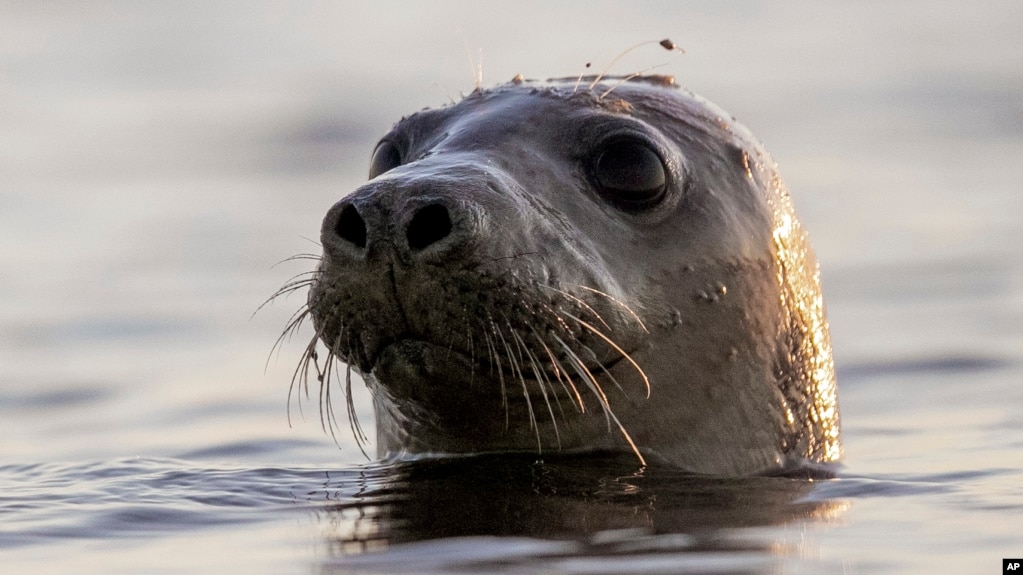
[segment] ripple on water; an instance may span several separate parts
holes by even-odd
[[[801,568],[828,571],[839,566],[805,556],[804,533],[841,518],[852,503],[887,497],[909,502],[937,496],[939,503],[968,505],[973,510],[983,509],[984,501],[970,498],[969,484],[1015,481],[1019,473],[1011,468],[923,475],[876,476],[719,478],[691,475],[671,469],[638,466],[632,457],[590,455],[583,457],[488,456],[375,463],[348,469],[218,466],[177,459],[124,459],[102,462],[0,466],[0,548],[65,544],[70,540],[156,541],[198,531],[245,533],[261,522],[311,522],[319,535],[320,567],[327,572],[440,573],[444,572],[517,573],[542,570],[554,573],[724,573],[769,571],[792,558],[799,558]]]
[[[57,538],[108,539],[154,536],[164,532],[216,525],[233,524],[268,520],[267,511],[273,511],[273,517],[303,509],[322,494],[322,486],[346,473],[313,469],[202,467],[185,461],[169,459],[123,459],[114,461],[68,464],[56,463],[0,466],[0,483],[6,486],[0,497],[0,547],[43,542]]]

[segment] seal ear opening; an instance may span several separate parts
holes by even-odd
[[[613,139],[602,146],[594,156],[591,168],[591,176],[601,195],[620,208],[629,211],[636,211],[649,208],[659,203],[665,194],[668,182],[668,172],[660,155],[645,142],[634,138]]]
[[[402,156],[398,147],[391,142],[384,140],[379,143],[375,149],[371,157],[369,176],[370,180],[402,164]]]

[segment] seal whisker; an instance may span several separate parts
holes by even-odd
[[[537,361],[535,356],[528,348],[517,331],[509,324],[508,326],[519,350],[521,356],[523,352],[529,361],[536,377],[537,383],[551,419],[555,434],[556,442],[560,451],[561,447],[561,439],[556,417],[554,413],[544,381],[545,376]],[[539,431],[539,426],[537,423],[537,433],[538,447],[543,448],[540,444],[541,437]],[[523,379],[524,392],[528,393],[525,379]],[[560,410],[561,407],[560,402],[555,393],[555,398]]]
[[[316,348],[320,334],[317,334],[307,345],[303,352],[301,359],[294,372],[291,379],[291,385],[289,388],[289,402],[292,388],[293,390],[297,381],[299,392],[299,407],[301,413],[301,395],[303,392],[308,400],[309,394],[308,376],[310,365],[319,373],[318,354]]]
[[[527,406],[528,416],[530,428],[536,432],[537,436],[538,448],[541,443],[539,433],[539,427],[536,420],[535,414],[525,381],[520,369],[519,363],[515,358],[511,348],[501,330],[498,329],[497,334],[501,341],[505,349],[512,371],[519,379],[523,392],[523,396]]]
[[[585,413],[585,405],[578,390],[567,373],[558,361],[549,347],[544,341],[536,329],[530,326],[536,339],[547,353],[556,376],[567,395],[575,397],[580,413]]]
[[[325,363],[324,373],[320,380],[319,408],[321,421],[321,427],[324,427],[325,432],[329,430],[329,432],[336,445],[340,445],[335,430],[336,416],[334,416],[331,398],[331,388],[330,383],[336,363],[336,355],[335,351],[338,347],[340,343],[340,334],[335,340],[334,345],[328,349],[328,354]]]
[[[475,348],[472,327],[468,320],[466,323],[467,337],[470,359],[470,386],[472,386],[475,380],[474,378],[476,365],[475,354]]]
[[[491,340],[488,335],[487,342],[490,347],[492,363],[491,362],[492,372],[496,369],[499,382],[502,402],[505,412],[505,428],[510,429],[510,422],[509,407],[507,395],[507,389],[503,374],[503,370],[501,367],[500,357],[496,347],[496,343]],[[491,318],[490,323],[496,337],[499,332],[496,324]]]
[[[564,418],[564,410],[559,397],[553,383],[545,370],[536,354],[528,347],[523,339],[517,332],[512,332],[521,347],[530,363],[536,378],[539,387],[543,396],[555,428],[556,435],[558,435],[558,444],[560,450],[560,436],[557,429],[557,423],[549,400],[549,396],[553,396],[559,411]],[[547,388],[551,389],[548,395]]]
[[[549,289],[578,303],[591,313],[610,331],[613,330],[608,323],[603,319],[599,313],[583,300],[569,293],[550,286],[540,286]],[[550,310],[551,312],[556,314],[555,310]]]
[[[554,339],[560,344],[571,366],[576,370],[577,374],[580,378],[593,393],[596,397],[601,407],[604,412],[610,429],[610,408],[607,397],[599,383],[583,362],[567,343],[556,335],[553,335]]]
[[[307,374],[310,362],[315,364],[317,356],[316,349],[321,333],[317,332],[304,349],[299,362],[292,376],[289,387],[287,403],[287,416],[289,427],[292,427],[291,412],[291,398],[294,392],[296,383],[299,383],[299,388],[304,388],[308,398]],[[301,404],[301,397],[297,402],[300,413],[304,418],[304,413]]]
[[[565,315],[576,321],[582,326],[589,330],[589,331],[603,340],[614,349],[627,361],[634,367],[643,380],[645,386],[647,399],[651,393],[651,388],[649,379],[643,369],[633,360],[631,356],[607,336],[600,332],[597,328],[586,322],[567,313]]]
[[[345,388],[346,404],[350,427],[356,440],[356,443],[363,455],[368,459],[370,458],[364,448],[364,444],[369,441],[359,422],[355,407],[351,384],[351,377],[352,369],[350,364],[346,364]]]
[[[580,348],[590,355],[589,357],[611,381],[614,385],[625,397],[627,399],[631,401],[631,397],[621,384],[607,368],[604,364],[600,362],[596,353],[592,348],[583,344],[579,344]]]
[[[264,374],[269,368],[269,364],[274,355],[275,351],[279,353],[283,346],[284,340],[289,340],[300,327],[303,322],[312,313],[307,304],[303,304],[293,315],[279,337],[276,340],[268,354],[264,367]]]
[[[345,396],[347,414],[349,421],[349,425],[358,446],[363,455],[369,458],[364,446],[369,440],[360,423],[358,417],[355,407],[354,398],[352,391],[352,383],[351,376],[353,367],[350,363],[341,358],[335,348],[327,352],[334,361],[345,364],[345,386],[343,392]],[[347,347],[352,350],[354,356],[358,356],[358,351],[356,348],[358,342],[353,344],[348,330],[342,329],[337,340],[340,344],[342,334],[345,338]]]
[[[307,276],[312,277],[316,277],[319,273],[319,269],[313,268],[315,269],[300,272],[293,275],[285,281],[285,286],[299,279]],[[299,259],[297,256],[293,256],[293,257],[278,263],[275,266],[293,259]],[[320,258],[313,258],[310,254],[307,259],[314,259],[318,262],[320,262]],[[307,258],[300,258],[305,259]]]
[[[263,308],[269,305],[278,298],[283,296],[287,296],[296,291],[303,288],[311,288],[315,281],[314,277],[301,280],[293,281],[286,284],[279,289],[256,308],[250,316],[250,320],[254,318]],[[308,308],[308,302],[305,302],[292,316],[289,321],[301,313]]]
[[[288,397],[288,415],[289,427],[291,423],[290,412],[291,397],[297,381],[299,388],[309,397],[309,376],[310,366],[316,373],[316,378],[320,385],[321,391],[331,363],[334,357],[333,353],[328,348],[323,370],[320,368],[317,350],[318,342],[322,340],[323,334],[322,329],[317,331],[312,340],[307,345],[297,366],[292,376]],[[301,400],[301,395],[298,402],[300,414],[304,415]],[[322,411],[321,412],[321,427],[323,426]]]
[[[304,320],[312,312],[308,302],[305,302],[291,315],[285,328],[281,336],[290,336],[292,332],[296,331]]]
[[[541,391],[544,395],[546,401],[547,386],[551,386],[553,392],[553,387],[546,373],[542,368],[538,359],[515,328],[508,324],[509,329],[515,341],[520,360],[524,362],[528,360],[530,366],[535,376]],[[556,396],[556,401],[561,402]]]
[[[597,397],[608,421],[608,425],[610,430],[610,422],[613,421],[618,428],[623,437],[639,460],[641,464],[645,466],[646,462],[635,443],[623,425],[610,407],[606,396],[600,386],[595,377],[576,354],[561,340],[555,336],[555,337],[563,347],[570,362],[587,384]]]
[[[633,317],[644,332],[648,334],[650,333],[642,320],[634,310],[624,302],[602,291],[583,285],[575,286],[604,297],[621,307]]]
[[[445,359],[449,359],[454,348],[455,340],[457,335],[454,329],[449,330],[449,335],[447,349]]]
[[[334,404],[331,392],[331,383],[337,379],[336,374],[341,364],[346,368],[345,385],[341,390],[345,397],[346,411],[350,429],[360,451],[365,457],[369,458],[363,444],[368,441],[368,437],[363,432],[356,413],[351,391],[351,366],[342,360],[338,351],[341,344],[341,333],[335,340],[335,344],[329,349],[323,372],[318,378],[320,382],[320,412],[321,424],[325,432],[329,432],[336,445],[341,446],[337,433],[339,426],[338,417],[334,409]]]
[[[490,377],[494,375],[495,367],[494,367],[497,362],[496,353],[493,343],[487,331],[483,330],[482,332],[489,356],[488,364],[490,368],[489,373]]]
[[[254,314],[267,305],[271,303],[276,299],[282,296],[288,295],[301,288],[310,286],[314,283],[317,271],[307,271],[296,275],[291,278],[268,298],[258,306]],[[304,278],[301,276],[310,276]]]
[[[322,255],[311,253],[299,253],[283,259],[273,264],[269,269],[273,269],[277,266],[290,261],[309,260],[318,262],[322,261]],[[314,273],[313,271],[308,273]]]
[[[318,270],[314,270],[302,272],[294,275],[285,282],[285,284],[259,305],[253,313],[253,317],[259,311],[279,297],[287,295],[303,287],[311,287],[319,274]],[[322,257],[311,254],[299,254],[285,259],[271,266],[271,269],[277,265],[289,261],[301,259],[310,259],[320,262]]]
[[[537,422],[525,379],[522,373],[520,363],[521,357],[517,360],[502,331],[499,331],[498,334],[506,351],[506,357],[508,358],[510,366],[514,375],[518,377],[527,406],[530,428],[538,431],[538,427]],[[537,438],[539,443],[539,435]]]

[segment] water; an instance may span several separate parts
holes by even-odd
[[[1023,247],[1020,241],[1023,199],[1023,9],[1018,2],[905,2],[881,6],[669,3],[497,5],[446,2],[426,4],[208,3],[67,5],[7,3],[0,7],[0,498],[0,568],[5,573],[236,572],[403,573],[997,573],[1003,557],[1023,556]],[[598,68],[630,44],[669,36],[687,48],[686,56],[640,50],[621,62],[620,72],[668,62],[663,71],[735,114],[763,140],[779,162],[822,263],[838,369],[846,456],[836,478],[706,479],[609,458],[490,458],[402,463],[367,462],[347,435],[339,448],[320,429],[314,398],[287,412],[287,384],[304,340],[267,357],[299,297],[251,314],[287,278],[306,269],[302,262],[273,263],[311,250],[323,212],[364,178],[372,143],[402,114],[444,102],[473,87],[465,45],[483,48],[484,83],[578,73],[589,60]]]

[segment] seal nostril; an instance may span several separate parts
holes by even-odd
[[[424,207],[417,212],[410,222],[406,230],[406,237],[409,245],[412,249],[421,250],[446,237],[451,233],[453,226],[448,210],[444,206],[437,204],[432,204]]]
[[[367,229],[364,221],[354,206],[349,204],[341,213],[335,226],[335,231],[338,236],[360,248],[365,248],[367,240]]]

